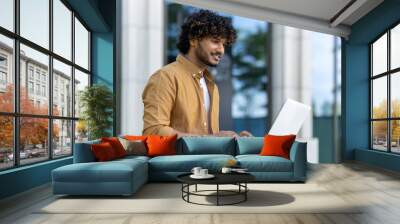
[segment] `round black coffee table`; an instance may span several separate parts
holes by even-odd
[[[181,189],[182,193],[182,199],[187,202],[190,203],[202,205],[217,205],[217,206],[238,204],[247,200],[247,193],[249,190],[246,184],[255,180],[255,178],[253,175],[246,173],[230,173],[226,174],[218,173],[213,174],[215,177],[211,179],[194,179],[190,177],[191,173],[186,174],[178,175],[177,180],[183,184]],[[190,196],[216,197],[216,204],[207,204],[197,203],[190,200]],[[220,203],[221,197],[229,197],[232,196],[241,196],[239,200],[229,203]],[[216,190],[198,190],[196,185],[216,185]],[[220,185],[234,185],[238,186],[238,190],[226,190],[220,189]],[[195,185],[195,191],[190,191],[190,186]],[[215,194],[206,194],[204,193],[215,192]]]

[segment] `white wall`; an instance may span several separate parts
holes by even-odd
[[[119,45],[117,48],[117,74],[117,135],[122,134],[141,134],[143,126],[143,105],[141,95],[144,88],[150,75],[163,66],[164,58],[164,0],[119,0],[117,4],[117,38]]]

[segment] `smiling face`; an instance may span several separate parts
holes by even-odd
[[[208,37],[198,40],[194,40],[195,44],[192,45],[197,60],[205,65],[213,67],[217,66],[222,58],[224,54],[225,43],[226,41],[225,39],[212,37]]]

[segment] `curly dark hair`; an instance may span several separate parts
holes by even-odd
[[[207,10],[201,10],[197,12],[190,15],[185,21],[181,27],[181,31],[177,45],[177,47],[181,53],[185,54],[189,51],[190,45],[190,40],[195,39],[200,39],[210,37],[222,38],[226,39],[226,45],[230,45],[234,43],[236,39],[236,32],[232,25],[231,19],[221,16],[211,11]]]

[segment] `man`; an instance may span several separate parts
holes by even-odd
[[[208,10],[202,10],[189,16],[181,27],[181,32],[177,46],[181,54],[177,57],[176,61],[163,67],[151,76],[143,92],[142,97],[144,105],[144,114],[143,118],[144,122],[143,134],[169,135],[188,136],[226,136],[235,137],[238,135],[233,131],[219,131],[219,94],[218,89],[207,67],[214,67],[218,65],[224,53],[224,47],[230,45],[236,40],[236,33],[229,19],[218,15]],[[252,136],[248,131],[242,131],[239,136]]]

